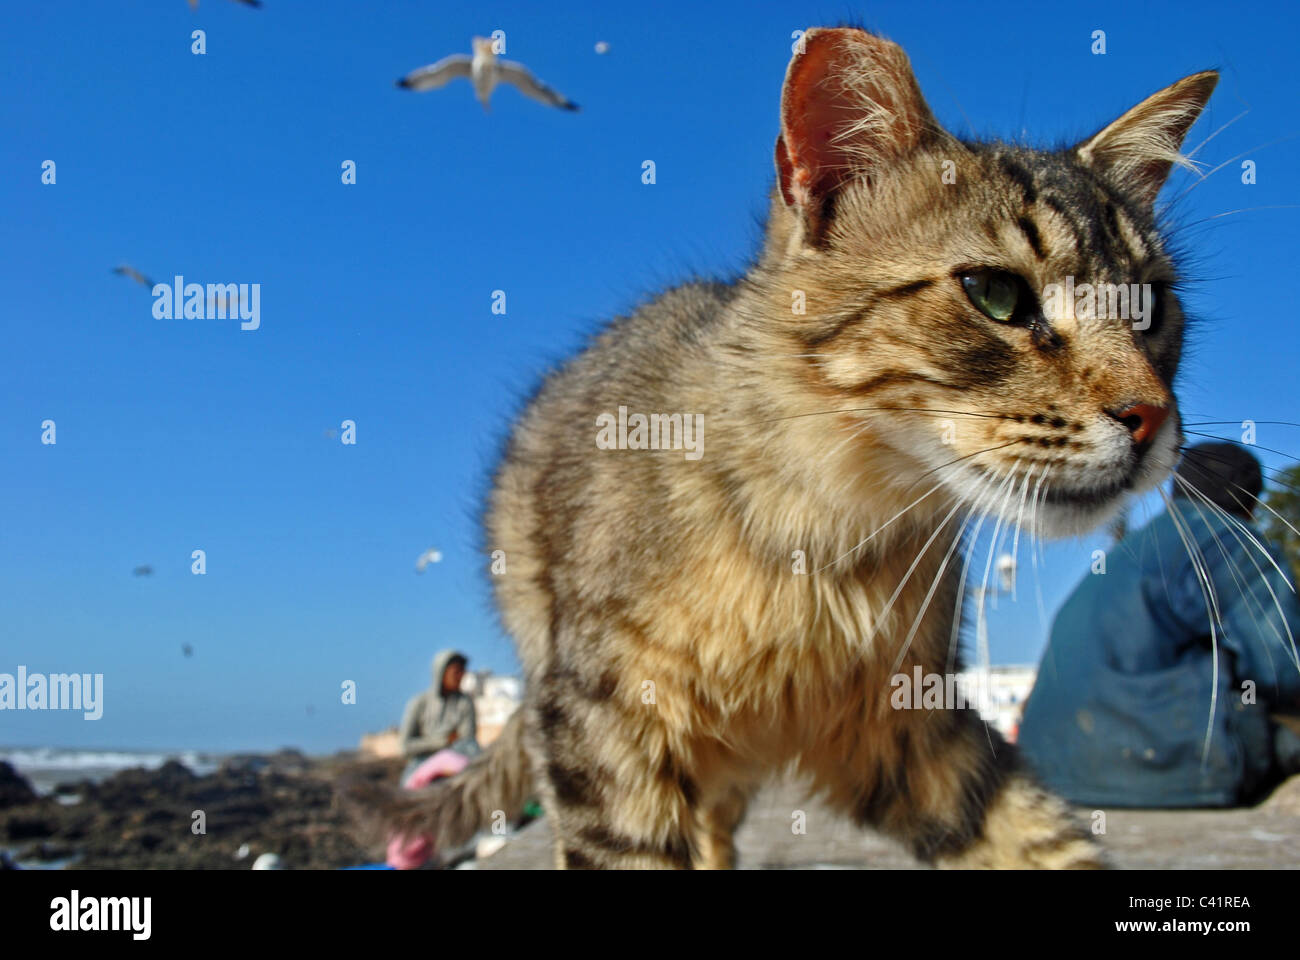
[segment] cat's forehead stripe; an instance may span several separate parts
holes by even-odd
[[[1017,223],[1038,260],[1043,260],[1045,255],[1040,232],[1034,222],[1025,215],[1018,219]]]
[[[1076,254],[1080,256],[1087,247],[1080,224],[1076,220],[1069,206],[1056,196],[1049,194],[1043,198],[1044,205],[1059,216],[1058,222],[1064,222],[1068,228],[1074,243]]]
[[[1037,190],[1033,174],[1027,167],[1011,156],[1002,155],[999,159],[999,164],[1002,170],[1006,175],[1020,186],[1023,193],[1025,206],[1029,206],[1035,204],[1037,197]]]
[[[1040,152],[998,145],[992,147],[997,173],[1018,188],[1023,206],[1016,224],[1039,260],[1066,253],[1059,248],[1073,240],[1073,257],[1079,261],[1080,268],[1098,274],[1130,275],[1158,249],[1158,240],[1153,238],[1154,228],[1147,217],[1132,208],[1128,198],[1069,154]],[[1059,218],[1035,216],[1035,208],[1052,210]],[[1061,229],[1062,222],[1069,232],[1068,237]]]
[[[1119,229],[1119,235],[1123,242],[1134,255],[1137,262],[1143,262],[1150,257],[1150,248],[1142,236],[1134,226],[1126,212],[1121,207],[1113,206],[1108,208],[1114,212]]]

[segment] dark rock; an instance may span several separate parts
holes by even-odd
[[[16,841],[40,838],[52,835],[57,829],[57,821],[55,817],[12,815],[5,820],[5,832],[9,841]]]
[[[44,862],[68,859],[74,856],[76,852],[75,848],[66,844],[43,842],[31,844],[17,851],[17,859],[25,861],[35,860]]]
[[[217,773],[229,776],[244,775],[256,775],[271,767],[271,759],[263,755],[255,755],[241,754],[228,757],[223,760]]]
[[[32,804],[0,813],[0,840],[41,842],[55,859],[78,856],[69,869],[248,869],[259,853],[276,852],[289,868],[330,868],[359,864],[383,857],[382,849],[365,848],[352,836],[352,825],[334,802],[334,782],[344,776],[395,783],[401,766],[401,760],[374,761],[346,753],[317,759],[291,749],[267,756],[245,755],[231,758],[210,776],[198,776],[180,763],[171,762],[155,770],[137,769],[125,770],[97,785],[79,784],[74,789],[84,798],[76,805],[63,805],[50,798],[36,798]],[[234,856],[241,844],[248,844],[249,855],[241,860]],[[194,827],[202,821],[206,832],[194,833]]]
[[[36,799],[36,794],[29,784],[9,763],[0,761],[0,810],[23,805],[30,803]]]

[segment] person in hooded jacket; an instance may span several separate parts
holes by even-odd
[[[402,776],[402,783],[426,760],[440,751],[450,749],[471,758],[482,750],[477,741],[475,706],[471,698],[459,690],[468,660],[464,654],[453,649],[444,649],[433,658],[431,687],[412,698],[407,704],[399,730],[399,748],[408,762]]]
[[[1285,777],[1300,772],[1300,741],[1292,724],[1300,705],[1300,605],[1289,581],[1285,556],[1265,540],[1253,519],[1264,486],[1260,462],[1248,451],[1229,443],[1207,443],[1188,449],[1177,471],[1169,507],[1144,527],[1128,534],[1072,593],[1057,617],[1019,728],[1018,747],[1046,785],[1076,804],[1136,807],[1214,807],[1253,803]]]

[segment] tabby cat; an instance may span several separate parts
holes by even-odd
[[[769,224],[759,262],[737,282],[680,286],[611,325],[579,356],[550,377],[514,427],[487,506],[485,547],[505,569],[492,578],[502,617],[526,670],[526,699],[497,742],[461,774],[419,793],[370,798],[386,827],[457,846],[501,812],[512,817],[536,794],[556,835],[555,862],[565,868],[730,868],[734,832],[758,783],[790,767],[844,815],[904,842],[921,860],[945,867],[1101,867],[1100,850],[1062,804],[1017,766],[1014,751],[970,709],[895,709],[895,677],[952,673],[965,562],[956,550],[968,519],[1024,526],[1048,535],[1082,532],[1104,522],[1130,494],[1158,485],[1175,460],[1182,433],[1171,386],[1180,360],[1183,320],[1174,291],[1178,278],[1152,206],[1218,76],[1198,72],[1153,95],[1074,148],[1052,151],[960,140],[936,124],[899,46],[859,29],[810,29],[784,77]],[[1155,306],[1140,324],[1060,300],[1049,310],[1042,290],[1063,284],[1148,284]],[[702,456],[685,456],[672,415],[704,426]],[[660,443],[638,443],[627,412],[655,414]],[[615,416],[620,419],[618,450],[598,441]]]

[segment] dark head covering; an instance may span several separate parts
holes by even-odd
[[[1237,516],[1249,517],[1262,490],[1263,480],[1260,462],[1255,456],[1237,444],[1225,442],[1201,443],[1186,450],[1175,473],[1218,506]],[[1200,499],[1189,494],[1180,483],[1174,483],[1173,496],[1194,500]]]

